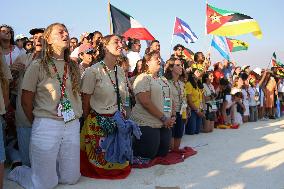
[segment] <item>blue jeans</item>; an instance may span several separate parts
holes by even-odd
[[[195,111],[191,111],[191,115],[185,128],[185,134],[190,135],[199,134],[202,123],[202,121],[201,117],[199,117]]]
[[[3,132],[5,127],[5,123],[3,118],[1,114],[0,116],[0,163],[3,163],[6,159],[5,153],[4,142],[4,132]]]
[[[21,156],[22,164],[30,167],[29,149],[30,143],[31,134],[32,128],[30,127],[17,127],[17,134],[19,150],[20,156]]]

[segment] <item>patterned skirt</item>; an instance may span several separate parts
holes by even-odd
[[[129,162],[123,163],[125,164],[113,163],[107,162],[104,157],[105,157],[105,151],[102,149],[101,144],[106,136],[105,132],[101,128],[97,121],[96,114],[94,113],[90,113],[85,121],[84,125],[81,131],[80,140],[80,148],[81,174],[86,177],[106,179],[121,179],[125,178],[129,175],[131,171],[131,166],[130,168]]]

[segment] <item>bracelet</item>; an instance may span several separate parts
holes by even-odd
[[[164,114],[160,119],[160,121],[164,123],[167,119],[167,118]]]

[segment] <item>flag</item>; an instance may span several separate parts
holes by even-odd
[[[173,35],[176,35],[184,39],[187,44],[189,40],[190,43],[193,43],[198,39],[194,32],[191,29],[187,23],[177,17],[176,16],[174,27],[174,31]]]
[[[206,23],[207,33],[210,34],[222,36],[235,36],[244,34],[248,33],[252,33],[253,35],[259,39],[263,38],[262,37],[262,33],[258,23],[257,24],[256,20],[251,17],[244,14],[233,11],[225,10],[214,7],[208,4],[207,3],[206,18]]]
[[[182,52],[184,57],[187,61],[195,59],[194,58],[194,52],[187,48],[184,48],[183,52]]]
[[[228,46],[230,50],[230,52],[234,52],[243,50],[247,50],[249,45],[249,44],[240,40],[228,38],[226,38]]]
[[[113,27],[113,33],[117,35],[121,35],[127,38],[129,37],[141,40],[153,40],[155,39],[149,31],[131,16],[110,4],[110,9]]]
[[[271,63],[273,67],[279,67],[284,68],[284,64],[277,60],[276,53],[274,52],[271,59]]]
[[[211,46],[215,48],[225,59],[230,60],[228,49],[228,44],[227,46],[226,38],[222,36],[213,36],[212,43],[211,41]]]

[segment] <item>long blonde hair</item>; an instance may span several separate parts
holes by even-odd
[[[54,26],[58,25],[62,26],[67,29],[65,25],[60,23],[53,23],[47,27],[43,35],[43,40],[44,38],[42,52],[41,65],[44,69],[49,77],[51,77],[51,74],[48,66],[52,56],[53,50],[51,46],[52,45],[49,45],[47,41],[50,36]],[[70,50],[68,47],[64,52],[64,60],[68,63],[68,67],[70,71],[72,86],[72,90],[75,97],[76,95],[76,94],[80,92],[80,73],[78,65],[75,62],[70,59]]]

